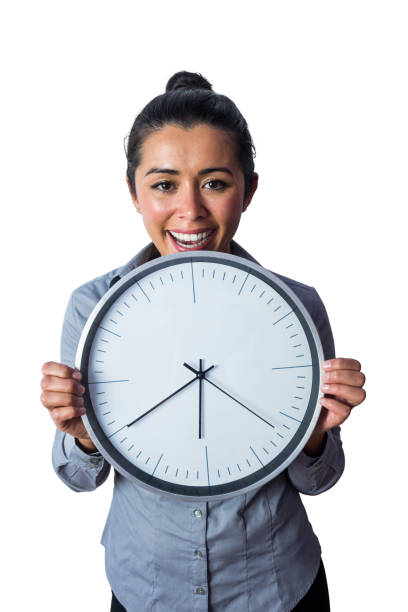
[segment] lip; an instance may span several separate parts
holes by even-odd
[[[171,242],[177,251],[181,252],[198,250],[202,250],[206,248],[213,238],[217,231],[213,228],[209,228],[206,230],[171,230],[177,233],[184,233],[188,234],[197,233],[201,233],[205,231],[210,231],[212,232],[205,242],[201,245],[196,247],[188,248],[184,248],[177,244],[168,230],[167,229],[167,233]]]

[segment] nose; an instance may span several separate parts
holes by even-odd
[[[208,215],[204,200],[200,192],[199,188],[192,184],[184,186],[184,188],[179,190],[176,205],[176,216],[180,219],[194,220],[203,218]]]

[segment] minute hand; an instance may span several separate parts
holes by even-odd
[[[275,428],[275,426],[258,414],[251,409],[235,398],[212,381],[206,377],[204,377],[204,380],[211,384],[223,393],[239,404],[247,410],[272,427],[273,428]]]
[[[128,424],[127,423],[127,427],[129,427],[144,417],[156,408],[172,397],[185,388],[198,379],[198,376],[195,376],[194,378],[165,398],[158,403],[147,411],[138,417]]]

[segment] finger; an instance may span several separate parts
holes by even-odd
[[[85,387],[77,381],[72,378],[62,378],[57,376],[49,375],[44,375],[40,382],[41,388],[45,391],[52,391],[70,393],[79,396],[83,395],[85,391]]]
[[[362,372],[351,370],[330,370],[323,373],[322,378],[323,383],[336,383],[350,385],[356,387],[362,387],[366,381],[365,376]]]
[[[61,407],[55,408],[50,410],[50,415],[56,426],[60,429],[67,425],[70,420],[80,417],[86,412],[84,407],[72,406],[68,406],[66,407]]]
[[[344,403],[333,398],[323,397],[319,399],[320,404],[330,412],[328,413],[333,413],[340,419],[339,423],[347,419],[350,414],[352,407]]]
[[[366,395],[365,391],[359,387],[352,386],[343,384],[321,384],[321,390],[330,395],[334,395],[337,400],[341,401],[345,401],[353,407],[358,405],[362,403],[365,399]]]
[[[81,372],[64,364],[59,363],[52,361],[50,361],[43,364],[42,369],[42,374],[47,375],[57,376],[63,378],[75,378],[78,380],[80,380],[82,376]]]
[[[83,406],[83,398],[77,396],[70,393],[65,393],[49,391],[43,391],[40,397],[42,404],[48,409],[73,405],[79,407]]]
[[[354,370],[358,371],[361,370],[361,365],[359,361],[353,359],[343,358],[333,358],[335,359],[328,360],[322,363],[323,370],[336,370],[340,369],[349,370]]]

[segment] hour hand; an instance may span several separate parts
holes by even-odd
[[[151,412],[162,404],[181,391],[199,378],[197,374],[195,377],[168,396],[155,405],[147,411],[138,417],[128,424],[127,423],[127,427],[131,426]]]
[[[211,366],[205,370],[202,370],[200,373],[200,370],[197,370],[186,363],[182,364],[189,369],[197,375],[197,377],[201,377],[204,378],[206,373],[214,367],[214,365]]]

